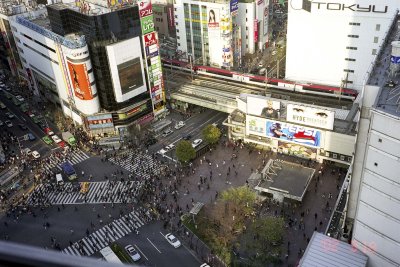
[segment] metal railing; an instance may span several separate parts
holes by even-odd
[[[59,43],[64,46],[71,49],[76,49],[84,47],[86,44],[85,38],[84,36],[80,36],[78,37],[74,40],[69,39],[57,34],[50,31],[21,16],[17,16],[16,18],[16,22],[42,35],[51,39],[57,43]]]

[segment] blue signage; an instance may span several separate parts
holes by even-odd
[[[398,64],[400,64],[400,57],[396,56],[398,57],[394,56],[391,56],[391,63]]]
[[[236,15],[238,11],[238,0],[231,0],[230,3],[230,12],[232,15]]]

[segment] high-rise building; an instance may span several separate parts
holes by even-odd
[[[226,0],[216,1],[201,1],[177,0],[174,5],[175,21],[178,49],[187,55],[191,55],[196,63],[218,67],[231,68],[235,64],[240,65],[242,56],[246,54],[253,54],[258,51],[264,49],[268,40],[268,25],[269,3],[267,0],[251,1]]]
[[[288,0],[288,19],[286,65],[286,78],[295,81],[303,81],[361,90],[366,81],[366,74],[374,60],[380,48],[385,42],[385,37],[390,29],[393,21],[397,17],[400,0],[369,0],[332,1],[324,0],[317,1],[301,0]]]

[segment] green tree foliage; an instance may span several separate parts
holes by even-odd
[[[204,141],[210,144],[214,144],[218,142],[221,135],[221,131],[215,126],[210,124],[211,125],[207,125],[204,129],[203,127],[202,134]]]
[[[196,155],[196,151],[195,150],[192,146],[190,142],[185,140],[182,140],[177,144],[176,149],[176,155],[178,160],[183,163],[187,163],[193,159],[194,159]]]

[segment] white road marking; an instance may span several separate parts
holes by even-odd
[[[134,245],[134,247],[147,259],[145,260],[149,260],[143,252],[144,251],[141,251],[137,245]]]
[[[147,239],[154,248],[161,254],[162,253],[149,239],[148,237]]]

